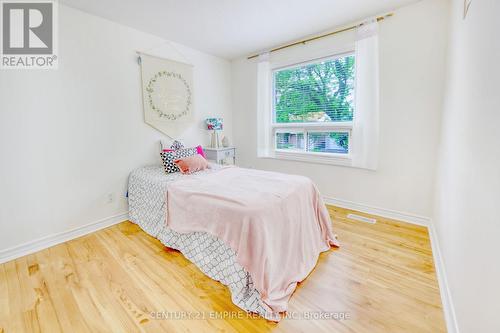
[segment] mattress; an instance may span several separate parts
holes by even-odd
[[[276,321],[280,318],[267,311],[261,300],[259,292],[255,289],[251,276],[236,260],[236,252],[215,236],[202,232],[178,233],[167,227],[165,222],[166,210],[166,192],[169,184],[180,177],[191,177],[180,173],[165,174],[162,166],[147,166],[135,170],[130,174],[128,188],[129,214],[129,220],[137,225],[148,234],[156,238],[163,244],[168,247],[179,251],[205,274],[212,279],[220,282],[228,287],[231,293],[232,302],[245,311],[255,313],[269,320]],[[206,173],[212,172],[219,166],[211,164],[212,168],[199,172]]]

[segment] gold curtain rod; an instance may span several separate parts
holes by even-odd
[[[330,36],[340,33],[355,29],[363,25],[363,23],[355,25],[335,31],[320,35],[301,40],[288,44],[278,47],[272,49],[268,51],[266,51],[270,53],[274,52],[287,48],[313,41],[319,39]],[[377,17],[377,22],[379,22],[385,19],[394,15],[394,13],[389,13],[389,14],[382,16]],[[257,57],[261,54],[267,52],[263,52],[261,53],[252,55],[246,58],[248,59],[252,59]]]

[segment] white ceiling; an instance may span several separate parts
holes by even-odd
[[[328,30],[334,27],[386,12],[419,0],[141,0],[60,0],[64,4],[175,42],[183,44],[214,55],[229,59],[240,57],[310,35]]]

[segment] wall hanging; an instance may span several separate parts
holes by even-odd
[[[170,137],[175,137],[192,121],[193,103],[193,66],[189,64],[140,53],[139,61],[141,66],[144,113],[145,122]]]

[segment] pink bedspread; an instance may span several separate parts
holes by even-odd
[[[249,273],[263,301],[273,313],[286,311],[289,299],[296,287],[297,283],[305,279],[315,266],[320,252],[330,249],[331,245],[337,245],[332,229],[330,217],[317,189],[311,180],[305,177],[233,167],[227,167],[209,174],[195,175],[177,180],[168,186],[167,197],[167,223],[170,228],[181,233],[200,231],[207,232],[221,239],[237,253],[237,260]]]

